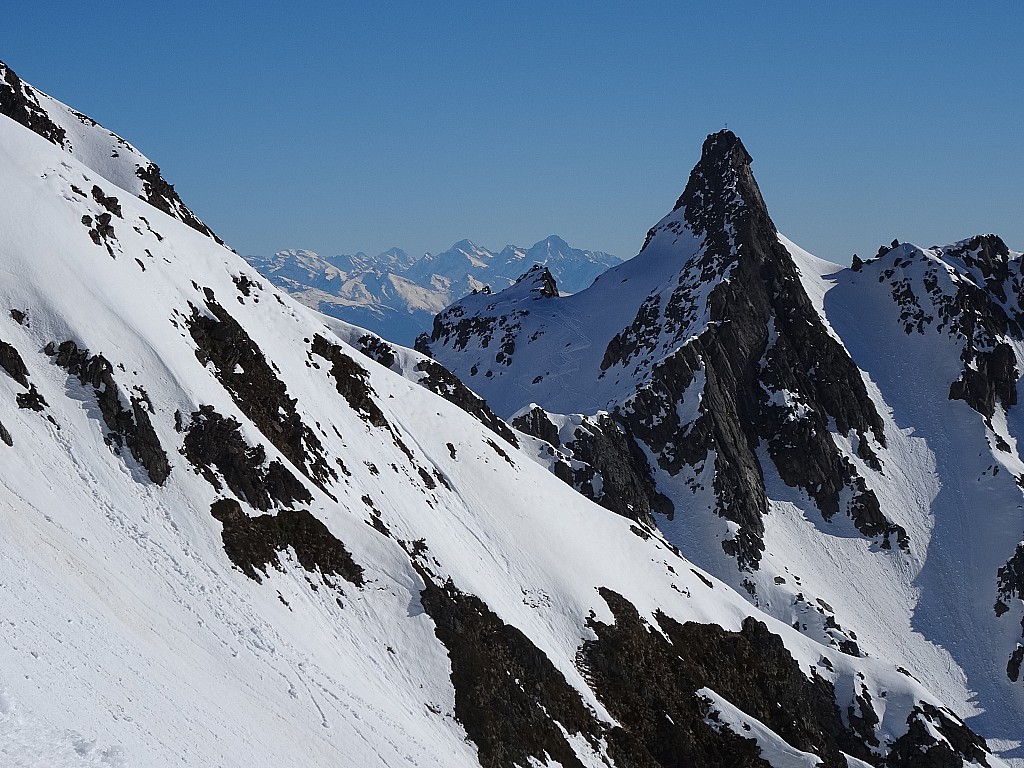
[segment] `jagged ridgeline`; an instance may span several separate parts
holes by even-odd
[[[848,269],[814,258],[777,232],[753,175],[751,156],[734,133],[723,131],[709,136],[682,194],[666,217],[650,230],[639,256],[603,274],[591,288],[569,297],[541,287],[535,275],[498,294],[470,296],[442,312],[417,344],[480,392],[503,418],[544,443],[537,459],[578,492],[634,521],[640,534],[654,526],[686,555],[727,581],[777,618],[844,653],[916,657],[940,647],[984,702],[977,718],[1013,739],[1024,716],[1024,694],[1009,685],[1020,679],[1023,616],[1015,544],[1024,534],[1017,389],[1023,365],[1021,257],[995,235],[979,235],[952,245],[925,249],[895,241]]]
[[[517,420],[522,434],[441,363],[314,312],[276,289],[169,203],[166,209],[147,199],[132,148],[5,71],[5,107],[16,119],[0,116],[0,263],[11,278],[0,285],[0,606],[4,618],[0,675],[0,753],[15,765],[428,766],[480,767],[866,766],[999,765],[1007,730],[972,728],[969,696],[945,675],[947,657],[880,644],[876,634],[847,626],[850,611],[807,572],[771,592],[761,583],[743,595],[693,561],[664,522],[721,521],[740,548],[740,525],[676,491],[669,480],[687,475],[674,447],[653,448],[635,394],[674,375],[691,377],[674,411],[701,434],[684,448],[713,466],[728,436],[763,475],[750,481],[767,499],[760,546],[714,551],[753,580],[780,573],[768,461],[785,466],[788,446],[771,444],[769,416],[780,386],[797,398],[827,400],[820,379],[854,371],[780,346],[819,338],[778,321],[786,275],[762,278],[770,286],[750,307],[760,325],[744,356],[730,349],[727,274],[742,277],[742,263],[720,269],[721,307],[687,346],[690,364],[660,375],[655,357],[632,379],[643,351],[599,367],[611,338],[633,325],[640,340],[648,326],[634,320],[650,285],[596,351],[593,380],[631,394],[605,413],[560,417],[544,406]],[[796,439],[821,447],[823,466],[841,477],[822,489],[801,474],[795,489],[837,503],[831,517],[842,520],[869,491],[842,475],[847,462],[864,476],[902,438],[883,409],[858,411],[857,392],[850,402],[829,401]],[[530,347],[528,309],[562,302],[550,273],[540,268],[513,286],[524,314],[492,335],[501,360],[480,370],[497,382]],[[736,366],[735,386],[750,384],[756,355],[779,382],[764,398],[708,384],[714,366]],[[744,249],[764,246],[769,224],[739,207],[735,239]],[[885,531],[863,534],[849,535],[878,557],[909,558],[918,539],[884,552]],[[1016,619],[1016,559],[1002,573],[1003,617]],[[707,167],[742,171],[741,156],[711,147]],[[817,367],[789,381],[781,356]],[[711,414],[713,393],[733,396],[732,411]],[[692,392],[706,393],[688,417],[679,410]],[[809,433],[845,430],[848,446]],[[663,296],[677,296],[677,263]],[[708,180],[701,201],[721,190]],[[663,248],[656,233],[644,253]]]
[[[877,538],[881,546],[906,545],[906,531],[885,516],[873,491],[831,437],[832,430],[851,436],[858,457],[877,469],[875,446],[885,446],[884,427],[857,368],[840,342],[831,335],[803,289],[795,264],[778,237],[752,173],[750,156],[734,133],[724,131],[709,137],[685,190],[669,215],[648,233],[642,253],[627,266],[608,272],[591,291],[600,302],[609,284],[647,280],[646,262],[658,260],[685,233],[700,245],[674,264],[678,279],[655,282],[627,324],[608,339],[591,337],[584,323],[578,323],[587,342],[554,352],[545,323],[526,320],[531,310],[500,297],[485,310],[473,311],[483,302],[466,300],[437,316],[431,338],[422,337],[418,345],[473,381],[479,376],[486,350],[496,349],[483,378],[493,379],[498,366],[511,366],[517,349],[535,374],[512,408],[530,401],[546,405],[549,353],[563,356],[558,362],[595,377],[594,389],[603,396],[607,381],[628,382],[604,402],[621,435],[618,456],[576,457],[603,476],[620,477],[623,469],[610,467],[627,460],[638,479],[652,475],[647,456],[670,477],[710,475],[717,513],[737,525],[736,533],[721,544],[743,569],[756,569],[764,548],[764,518],[769,506],[758,448],[763,445],[783,482],[808,494],[827,521],[839,513],[849,516],[865,536]],[[626,505],[609,502],[611,508],[645,517],[652,508],[671,513],[672,505],[650,490]],[[516,424],[543,438],[548,421],[537,412]],[[496,391],[501,402],[509,377],[479,384],[488,399]],[[557,288],[536,289],[535,298],[557,300]],[[603,343],[603,352],[594,371],[595,350]],[[568,322],[573,307],[558,318]],[[513,376],[520,387],[527,376]]]

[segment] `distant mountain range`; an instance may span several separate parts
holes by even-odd
[[[623,260],[611,254],[574,248],[554,234],[528,248],[509,245],[497,253],[463,239],[444,252],[415,257],[399,248],[392,248],[375,257],[363,253],[323,257],[313,251],[298,249],[283,250],[270,257],[247,256],[249,263],[279,287],[285,289],[303,303],[326,314],[363,327],[397,343],[410,344],[419,333],[430,330],[434,315],[459,299],[475,291],[506,289],[536,263],[547,267],[565,293],[574,293],[588,287],[598,275]]]

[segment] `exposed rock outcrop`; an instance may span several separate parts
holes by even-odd
[[[192,466],[219,492],[222,488],[217,472],[234,495],[259,510],[269,510],[275,503],[290,507],[296,502],[308,503],[313,500],[310,492],[280,461],[274,460],[268,463],[263,445],[249,446],[241,434],[239,423],[233,419],[223,417],[207,404],[193,413],[185,431],[182,453]]]
[[[319,573],[328,586],[340,588],[333,579],[338,577],[358,587],[364,585],[363,568],[356,563],[342,542],[335,537],[325,525],[308,511],[300,509],[255,516],[246,515],[237,501],[230,499],[223,499],[211,504],[211,515],[223,524],[222,539],[226,554],[248,577],[258,582],[268,575],[268,566],[282,571],[280,553],[291,549],[302,568],[311,573]]]
[[[607,414],[579,418],[580,423],[571,430],[571,437],[561,440],[558,428],[538,405],[514,419],[512,423],[519,430],[544,440],[557,450],[553,471],[556,476],[605,508],[653,528],[656,524],[654,513],[671,517],[674,512],[674,503],[657,489],[643,450],[614,418]]]
[[[112,364],[101,355],[90,355],[88,350],[80,349],[74,341],[69,340],[60,344],[56,351],[55,363],[78,379],[81,384],[91,387],[101,414],[109,431],[104,439],[116,449],[127,447],[133,457],[146,471],[151,481],[162,485],[171,473],[171,466],[150,418],[153,408],[145,391],[138,387],[128,397],[128,408],[122,402],[120,390],[114,378]]]
[[[330,482],[337,479],[337,473],[328,462],[323,446],[315,432],[303,423],[296,409],[296,399],[289,396],[286,386],[266,360],[263,353],[244,329],[215,299],[212,291],[207,290],[206,315],[193,307],[193,313],[188,322],[188,328],[197,346],[196,356],[203,364],[212,363],[218,378],[243,413],[255,423],[267,439],[297,468],[325,492]]]

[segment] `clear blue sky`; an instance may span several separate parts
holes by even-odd
[[[727,125],[741,136],[755,160],[754,171],[779,229],[813,252],[840,262],[896,237],[928,245],[991,230],[1024,251],[1024,5],[1019,2],[674,2],[670,3],[306,2],[124,3],[19,3],[5,10],[2,58],[27,80],[120,133],[156,161],[199,215],[243,254],[306,246],[323,253],[378,252],[394,244],[412,251],[439,250],[466,236],[491,249],[558,233],[575,245],[632,256],[681,191],[706,134]]]

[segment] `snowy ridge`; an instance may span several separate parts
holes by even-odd
[[[361,331],[330,322],[263,282],[238,256],[118,188],[56,146],[12,121],[0,118],[0,164],[9,182],[0,190],[2,339],[0,481],[0,585],[5,631],[0,650],[0,734],[30,734],[2,743],[9,762],[132,765],[336,765],[339,757],[358,765],[665,765],[664,737],[706,765],[732,765],[729,749],[760,766],[764,747],[708,725],[698,691],[706,689],[762,727],[761,744],[784,742],[840,766],[843,751],[880,764],[887,754],[939,752],[1001,765],[937,698],[887,659],[840,654],[766,614],[679,555],[661,536],[585,500],[478,418],[397,373],[425,362],[402,351],[385,367],[346,343]],[[642,648],[664,673],[640,685],[620,686],[614,675],[652,674],[621,648]],[[659,736],[631,699],[641,694],[673,724]],[[75,191],[100,185],[100,198]],[[866,718],[868,693],[878,722]],[[927,719],[924,737],[909,725]],[[359,345],[383,357],[371,339]]]
[[[110,183],[220,242],[214,233],[193,214],[162,176],[159,167],[123,138],[105,129],[92,119],[22,81],[7,65],[0,61],[0,113],[13,119],[63,149]]]

